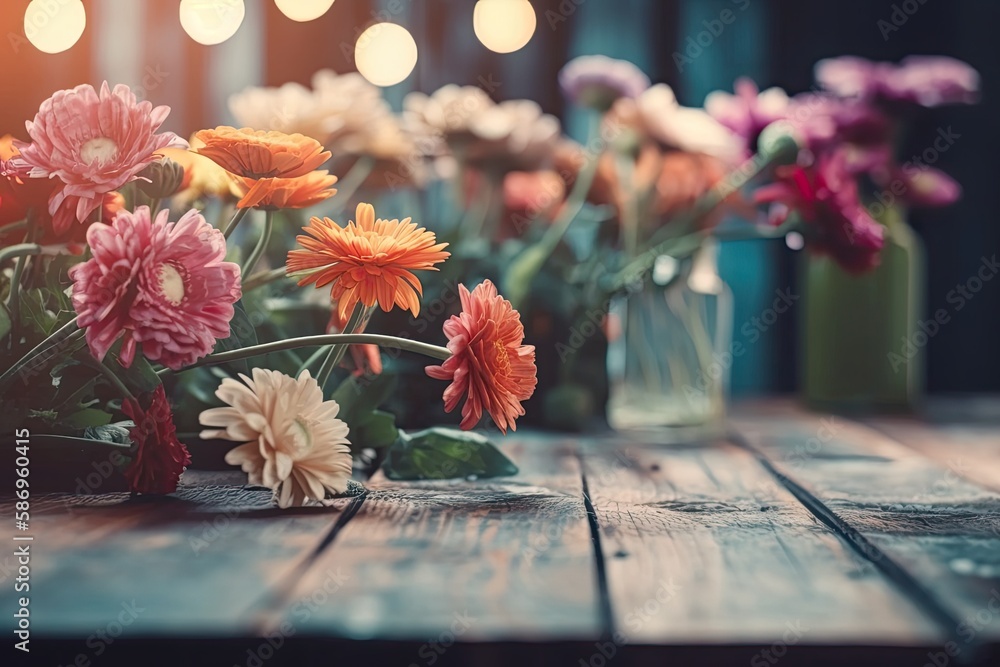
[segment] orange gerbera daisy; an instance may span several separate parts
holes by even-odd
[[[407,218],[402,221],[376,219],[373,205],[361,203],[356,208],[356,219],[343,228],[328,218],[313,217],[303,230],[310,236],[300,235],[296,240],[304,249],[289,251],[286,269],[289,275],[302,275],[298,283],[301,287],[312,282],[318,288],[332,283],[331,298],[337,302],[338,316],[344,320],[359,302],[369,308],[377,304],[387,313],[395,305],[409,309],[415,318],[419,313],[419,296],[423,296],[421,283],[412,270],[435,270],[434,265],[445,260],[451,254],[443,251],[447,243],[436,244],[436,236]]]
[[[462,312],[445,322],[443,329],[449,340],[447,347],[453,355],[440,365],[426,367],[426,374],[432,378],[452,381],[443,394],[446,412],[451,412],[464,396],[461,428],[467,430],[476,427],[485,410],[505,435],[508,427],[516,431],[515,419],[525,414],[521,402],[531,397],[537,384],[534,346],[523,345],[524,333],[519,314],[498,292],[491,281],[486,280],[470,293],[464,285],[459,286]]]
[[[260,179],[240,178],[239,186],[244,195],[237,205],[238,208],[254,208],[271,210],[286,209],[299,209],[314,205],[334,195],[338,191],[331,187],[339,180],[325,171],[314,171],[303,176],[292,178],[268,178]]]
[[[211,159],[228,171],[239,176],[255,179],[270,178],[292,178],[304,175],[316,169],[332,156],[318,141],[300,134],[286,134],[281,132],[256,130],[249,128],[236,129],[228,126],[220,126],[214,129],[201,130],[195,134],[195,139],[206,144],[196,151]]]

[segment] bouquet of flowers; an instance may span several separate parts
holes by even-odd
[[[274,255],[275,228],[296,218],[281,215],[334,197],[337,177],[319,168],[332,157],[317,140],[298,133],[226,127],[200,131],[188,142],[160,128],[170,110],[139,101],[127,86],[86,86],[54,93],[26,125],[30,141],[5,140],[0,200],[3,216],[1,261],[7,269],[0,317],[2,409],[13,427],[51,435],[68,447],[76,438],[119,448],[118,462],[133,493],[171,493],[192,457],[178,436],[175,415],[190,419],[191,397],[203,396],[206,382],[213,384],[208,407],[195,413],[202,426],[201,438],[237,442],[224,458],[247,472],[251,482],[272,488],[281,507],[317,502],[346,491],[354,462],[374,450],[390,476],[409,478],[512,473],[513,466],[484,437],[441,428],[408,435],[395,427],[392,415],[378,409],[393,387],[355,372],[333,386],[331,378],[352,345],[358,371],[372,345],[419,354],[439,362],[426,368],[427,376],[450,383],[444,391],[445,411],[462,406],[461,429],[473,429],[486,413],[503,433],[513,428],[536,384],[534,348],[525,344],[519,314],[489,280],[459,291],[460,310],[443,324],[447,347],[368,332],[372,313],[401,307],[417,317],[421,308],[421,277],[449,258],[447,245],[409,219],[378,219],[372,205],[359,202],[353,219],[343,225],[328,217],[311,217],[279,266],[258,271],[262,257]],[[269,320],[267,301],[254,301],[254,292],[287,276],[301,287],[329,288],[330,333],[290,338]],[[255,236],[246,229],[251,211],[264,214]],[[319,348],[306,360],[295,353],[303,348]],[[261,330],[275,334],[270,343],[257,340]],[[182,395],[174,413],[168,394]],[[247,360],[265,360],[251,369]],[[205,217],[214,211],[215,227]]]

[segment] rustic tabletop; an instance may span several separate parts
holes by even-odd
[[[788,402],[743,403],[733,414],[730,437],[706,445],[669,445],[622,435],[516,435],[503,443],[521,474],[501,480],[401,483],[375,478],[364,495],[336,501],[335,507],[279,512],[265,489],[241,486],[238,475],[190,471],[176,496],[150,500],[119,494],[34,496],[32,503],[32,657],[61,665],[149,664],[300,665],[372,660],[374,665],[507,665],[749,664],[997,665],[1000,636],[1000,402],[938,404],[931,422],[902,418],[857,421],[803,412]],[[5,619],[15,610],[14,587],[4,584],[0,600]],[[17,575],[16,557],[6,550],[0,575],[9,582]],[[13,500],[4,500],[4,513],[13,515]]]

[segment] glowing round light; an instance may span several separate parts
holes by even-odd
[[[81,0],[63,0],[59,3],[48,0],[32,0],[26,10],[24,18],[25,37],[42,52],[53,54],[68,50],[79,40],[86,26],[86,12]]]
[[[335,0],[275,0],[275,4],[282,13],[291,20],[302,22],[312,21],[320,17],[330,9]]]
[[[788,248],[794,250],[801,250],[805,245],[805,241],[803,235],[798,232],[789,232],[785,237],[785,242]]]
[[[198,43],[205,45],[213,45],[221,43],[233,36],[241,25],[245,15],[245,8],[243,0],[181,0],[179,11],[181,25],[187,34]]]
[[[355,62],[359,72],[372,84],[384,87],[396,84],[404,80],[412,71],[416,64],[418,55],[417,46],[411,34],[402,26],[391,23],[379,23],[369,27],[359,36],[355,49]]]
[[[509,53],[519,50],[529,42],[536,29],[536,16],[529,0],[479,0],[475,6],[473,20],[475,34],[485,47],[497,53]]]

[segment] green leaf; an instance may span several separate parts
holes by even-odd
[[[91,408],[87,408],[68,415],[62,422],[70,427],[79,428],[97,427],[104,426],[110,423],[112,415],[102,410]]]
[[[31,326],[37,333],[47,337],[56,329],[58,322],[58,316],[46,308],[45,298],[46,292],[40,289],[21,290],[19,294],[21,302],[21,320]]]
[[[357,423],[347,422],[350,428],[350,439],[353,450],[360,450],[365,448],[380,449],[393,445],[399,437],[399,431],[395,424],[395,415],[381,410],[376,410],[369,413],[367,418],[362,419]]]
[[[236,350],[258,344],[257,338],[255,329],[249,317],[241,300],[235,304],[233,317],[230,321],[230,334],[227,338],[218,340],[214,349],[214,353]],[[250,374],[247,360],[240,360],[226,364],[242,373]]]
[[[516,465],[502,453],[484,436],[475,433],[446,428],[436,427],[410,435],[400,431],[400,440],[390,449],[383,466],[383,471],[390,480],[414,480],[464,478],[470,477],[489,478],[515,475],[518,471]]]
[[[124,382],[126,386],[141,393],[149,393],[161,384],[160,378],[147,360],[141,354],[136,354],[130,367],[124,369],[119,360],[118,353],[119,347],[115,349],[105,358],[105,362],[120,379]]]
[[[359,424],[384,403],[394,391],[397,383],[396,376],[389,374],[380,374],[369,382],[361,383],[354,376],[350,376],[341,383],[331,396],[340,406],[338,417],[350,425]]]
[[[527,248],[517,256],[511,264],[502,282],[504,295],[509,299],[515,309],[520,308],[530,291],[535,278],[550,255],[551,250],[540,243]]]

